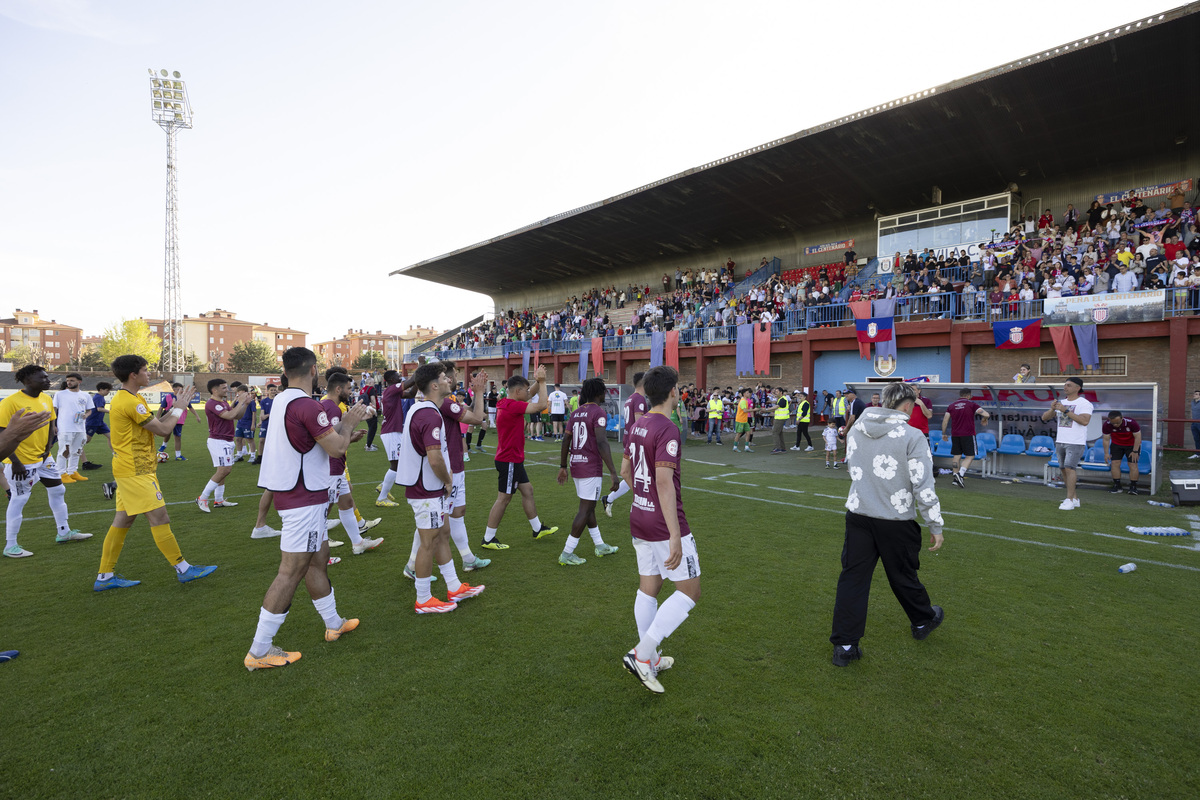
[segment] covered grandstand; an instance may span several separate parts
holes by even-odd
[[[1183,185],[1191,202],[1200,168],[1196,105],[1146,90],[1146,68],[1170,53],[1192,53],[1200,39],[1200,3],[1192,3],[842,117],[468,247],[397,270],[401,274],[490,294],[502,320],[509,310],[551,310],[597,286],[656,285],[663,274],[715,267],[734,260],[739,278],[763,258],[778,259],[778,274],[794,277],[839,260],[849,246],[871,273],[887,233],[949,213],[971,215],[977,203],[1010,221],[1072,203],[1083,210],[1093,199],[1119,197],[1136,190]],[[897,319],[898,375],[930,375],[945,381],[995,381],[1012,376],[1014,363],[1030,362],[1042,381],[1059,381],[1064,374],[1047,330],[1038,349],[996,350],[989,318],[958,300],[936,310]],[[1097,325],[1101,366],[1094,371],[1111,381],[1159,381],[1169,417],[1186,417],[1186,389],[1200,384],[1200,327],[1194,303],[1168,306],[1157,321]],[[815,325],[812,311],[782,316],[773,326],[770,379],[819,390],[878,376],[870,360],[861,360],[847,310]],[[679,363],[684,379],[701,385],[737,383],[731,333],[697,334],[681,331]],[[649,361],[649,336],[605,337],[603,374],[616,381]],[[454,356],[508,374],[521,367],[520,345],[457,351]],[[582,343],[557,340],[538,346],[560,376],[576,363]],[[1200,60],[1189,56],[1172,61],[1172,85],[1195,86],[1200,78]],[[976,226],[972,237],[946,245],[976,246],[1005,234]],[[1015,306],[1015,316],[1041,317],[1043,306]],[[1113,104],[1122,120],[1135,121],[1132,131],[1115,123]],[[1172,439],[1183,439],[1181,425],[1167,428]]]

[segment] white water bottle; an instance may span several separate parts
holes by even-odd
[[[1128,573],[1136,570],[1136,564],[1132,562],[1123,565],[1118,568],[1118,573]]]

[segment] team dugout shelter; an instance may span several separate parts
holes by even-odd
[[[977,249],[1016,220],[1050,208],[1059,217],[1070,203],[1083,214],[1094,198],[1109,201],[1136,194],[1157,204],[1172,187],[1183,186],[1194,203],[1200,166],[1200,104],[1148,87],[1147,76],[1158,75],[1174,88],[1199,85],[1200,2],[1146,17],[811,127],[469,246],[392,272],[490,295],[500,316],[512,309],[548,312],[595,287],[648,285],[658,292],[663,274],[713,268],[733,260],[739,280],[766,257],[779,275],[793,275],[842,261],[851,248],[861,275],[886,276],[893,252],[928,247],[940,252]],[[979,385],[1008,384],[1022,363],[1029,363],[1039,384],[1060,385],[1069,373],[1107,384],[1157,385],[1157,408],[1167,444],[1184,445],[1191,389],[1200,386],[1200,317],[1169,312],[1146,321],[1123,321],[1115,315],[1096,325],[1099,366],[1060,367],[1048,325],[1023,349],[999,349],[989,322],[960,318],[895,319],[896,359],[886,378],[924,376],[933,381]],[[818,393],[885,376],[875,359],[861,357],[852,323],[773,333],[767,372],[744,374],[736,369],[734,341],[696,339],[679,347],[681,381],[708,388],[763,381]],[[620,385],[651,364],[648,336],[605,348],[601,365],[592,360],[588,371]],[[450,353],[464,371],[479,367],[504,378],[522,370],[521,354],[484,348]],[[552,383],[578,382],[579,346],[540,352]],[[630,319],[633,302],[608,312],[615,324]]]

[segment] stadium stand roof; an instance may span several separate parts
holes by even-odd
[[[1063,179],[1088,167],[1131,165],[1197,144],[1199,107],[1186,96],[1170,100],[1171,89],[1200,83],[1200,60],[1193,55],[1200,38],[1200,2],[1195,2],[819,125],[479,243],[392,272],[486,293],[516,289],[520,284],[582,277],[610,269],[644,265],[661,258],[768,240],[787,232],[836,224],[869,215],[868,203],[884,215],[930,206],[930,188],[937,183],[948,201],[1002,192],[1025,170],[1039,181]],[[1148,81],[1146,69],[1154,63],[1169,69],[1169,76],[1156,71]]]

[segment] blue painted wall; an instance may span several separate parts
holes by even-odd
[[[860,382],[869,377],[876,377],[870,360],[860,358],[857,350],[821,354],[814,362],[814,378],[817,390],[833,391],[844,387],[846,382]],[[936,347],[900,349],[897,354],[898,366],[897,374],[904,377],[914,377],[918,375],[939,375],[942,382],[949,382],[951,377],[951,365],[950,346]],[[969,353],[966,365],[966,378],[969,382]]]

